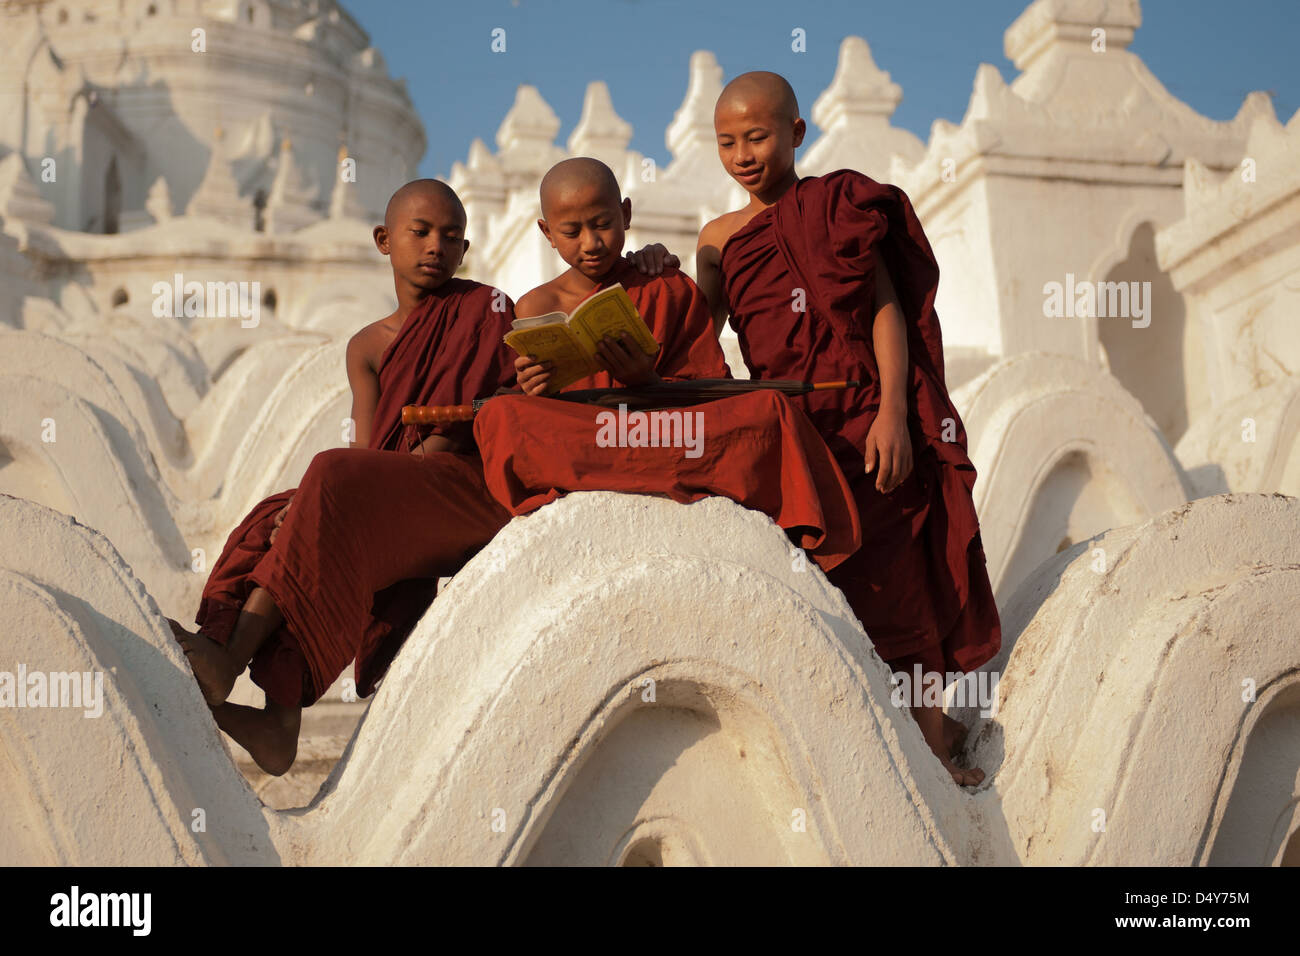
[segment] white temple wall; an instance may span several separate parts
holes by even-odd
[[[39,263],[47,275],[47,294],[58,299],[69,285],[76,285],[102,314],[125,302],[151,313],[156,299],[162,298],[162,308],[169,308],[175,293],[154,290],[159,282],[173,290],[178,273],[182,283],[201,282],[205,291],[202,316],[180,316],[186,326],[198,326],[210,321],[302,325],[313,320],[313,307],[322,307],[322,287],[332,286],[339,298],[367,302],[368,311],[347,331],[349,335],[367,323],[384,317],[393,306],[379,312],[392,298],[392,277],[385,258],[375,249],[362,222],[347,226],[342,242],[325,233],[320,241],[302,233],[280,238],[233,230],[218,223],[179,219],[152,229],[138,230],[120,238],[66,233],[34,227],[28,232],[29,257]],[[205,295],[209,283],[225,284],[241,282],[258,304],[257,315],[247,318],[228,307],[214,312]],[[182,295],[182,309],[190,294]],[[256,325],[245,330],[256,335]]]
[[[1300,149],[1300,114],[1298,110],[1285,127],[1269,116],[1255,121],[1240,167],[1221,177],[1190,159],[1185,168],[1185,216],[1157,236],[1157,252],[1179,290],[1188,298],[1189,320],[1205,338],[1206,387],[1216,408],[1300,372],[1300,336],[1296,335],[1295,317],[1300,306],[1300,165],[1295,161]]]
[[[1047,283],[1060,283],[1063,291],[1086,282],[1097,283],[1107,278],[1106,263],[1116,250],[1128,250],[1131,232],[1127,232],[1135,210],[1141,210],[1139,221],[1172,222],[1182,211],[1177,186],[1153,187],[1081,180],[1063,181],[1046,178],[1047,164],[1038,166],[1040,175],[992,175],[987,186],[990,229],[983,241],[995,251],[997,292],[996,309],[1002,324],[1001,344],[1005,355],[1025,351],[1053,352],[1099,363],[1097,323],[1106,322],[1145,322],[1145,318],[1129,316],[1098,318],[1071,317],[1068,313],[1077,311],[1078,299],[1059,317],[1045,315],[1048,304]],[[1109,307],[1099,303],[1098,312]]]
[[[953,190],[931,200],[929,209],[917,211],[939,266],[940,276],[935,305],[942,330],[945,351],[956,348],[973,349],[1000,356],[1005,351],[1000,311],[998,275],[1001,250],[984,240],[990,231],[989,180],[973,177],[948,188]]]

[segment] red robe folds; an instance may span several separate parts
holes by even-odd
[[[526,514],[570,491],[601,490],[662,494],[684,504],[711,495],[725,496],[767,514],[825,569],[840,563],[859,546],[859,527],[851,492],[830,453],[807,419],[779,393],[758,392],[666,412],[636,414],[531,396],[498,397],[486,404],[475,420],[475,435],[483,451],[486,482],[497,500],[515,515]],[[655,370],[665,380],[730,377],[705,299],[695,283],[675,269],[650,278],[626,266],[605,283],[622,282],[661,347]],[[569,389],[609,387],[616,383],[604,372],[574,383]]]
[[[501,341],[513,318],[513,305],[493,288],[471,281],[451,278],[412,313],[380,359],[380,395],[368,448],[332,449],[315,456],[297,489],[273,495],[256,506],[229,538],[209,577],[196,618],[203,634],[224,644],[228,641],[244,602],[258,585],[268,590],[284,617],[284,624],[265,642],[251,662],[251,677],[274,700],[289,707],[314,704],[354,657],[358,695],[368,695],[435,594],[437,577],[453,574],[509,520],[510,516],[488,493],[468,425],[403,427],[400,417],[403,404],[462,405],[513,382],[513,355]],[[414,455],[409,452],[432,432],[464,440],[470,452]],[[268,541],[275,517],[292,496],[294,500],[272,547]]]
[[[759,213],[728,240],[720,255],[723,281],[742,352],[754,377],[811,380],[860,379],[865,388],[794,397],[830,447],[853,489],[862,527],[863,547],[828,576],[843,591],[882,657],[893,664],[921,661],[927,670],[971,670],[993,657],[1000,645],[1000,624],[987,573],[972,496],[975,471],[967,454],[964,427],[946,392],[940,329],[934,307],[939,272],[930,245],[904,192],[846,169],[823,177],[802,179],[775,204]],[[896,490],[883,496],[875,489],[876,474],[865,474],[865,441],[880,404],[879,375],[872,339],[875,291],[872,252],[878,246],[891,276],[907,326],[909,361],[908,405],[914,469]],[[807,311],[792,309],[800,288],[806,295]]]

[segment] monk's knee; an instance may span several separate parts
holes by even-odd
[[[313,457],[300,483],[296,496],[306,497],[319,496],[324,488],[335,494],[357,485],[363,485],[367,482],[365,457],[368,450],[344,448],[336,448],[321,452]]]
[[[357,452],[362,450],[347,448],[334,448],[317,453],[309,464],[306,474],[329,475],[345,473],[358,457]]]

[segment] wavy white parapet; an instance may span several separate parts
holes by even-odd
[[[1300,859],[1300,633],[1294,623],[1300,600],[1300,572],[1295,545],[1300,538],[1300,500],[1280,495],[1233,494],[1197,500],[1134,527],[1116,529],[1071,549],[1041,566],[1007,604],[1003,616],[1005,650],[988,668],[1005,670],[997,719],[976,728],[974,753],[981,766],[999,768],[992,782],[1006,823],[1000,832],[1025,864],[1170,865],[1267,865]]]
[[[347,444],[345,424],[352,406],[343,372],[344,342],[320,344],[284,337],[259,343],[232,363],[184,423],[171,414],[162,390],[137,359],[116,351],[29,331],[0,331],[0,390],[7,396],[4,420],[0,422],[0,492],[24,497],[73,515],[108,535],[170,615],[190,619],[205,575],[229,532],[255,503],[269,494],[295,486],[316,452]]]
[[[1300,574],[1285,543],[1300,538],[1300,501],[1278,496],[1221,496],[1192,503],[1058,556],[1030,577],[1004,616],[1005,658],[997,714],[976,724],[976,755],[992,779],[975,793],[958,790],[927,749],[914,723],[891,704],[889,677],[840,593],[813,567],[794,559],[787,539],[767,518],[719,498],[684,506],[654,497],[585,492],[511,523],[444,591],[401,651],[336,770],[309,807],[279,813],[262,808],[235,770],[153,602],[103,537],[32,503],[0,498],[4,529],[58,543],[58,549],[15,559],[6,547],[0,577],[19,637],[11,655],[32,669],[106,671],[104,717],[54,710],[0,710],[3,753],[16,772],[0,776],[7,812],[0,833],[0,862],[376,864],[851,863],[1275,863],[1293,850],[1299,738],[1278,733],[1300,716],[1300,639],[1288,620],[1300,595]],[[1091,544],[1108,552],[1106,571],[1096,572]],[[206,833],[190,828],[198,808],[205,810]],[[1254,680],[1254,703],[1241,698],[1246,678]]]
[[[1134,523],[1184,503],[1191,495],[1182,467],[1140,404],[1110,373],[1073,358],[1039,353],[1024,353],[1002,360],[953,393],[967,430],[969,454],[978,472],[974,495],[991,580],[1002,603],[1041,562],[1076,542],[1115,527]]]
[[[22,500],[0,495],[0,600],[9,624],[2,671],[101,673],[103,694],[101,717],[86,717],[84,708],[0,708],[0,747],[7,769],[0,777],[0,858],[9,863],[101,865],[250,864],[277,862],[279,856],[269,836],[270,819],[237,772],[156,603],[108,539],[67,516]]]

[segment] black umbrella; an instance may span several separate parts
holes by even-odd
[[[821,390],[831,390],[861,387],[860,381],[810,382],[778,380],[695,379],[634,387],[575,390],[544,397],[566,401],[610,407],[625,405],[632,410],[645,410],[695,405],[757,390],[775,390],[791,396]],[[403,406],[402,424],[441,424],[471,420],[482,406],[496,396],[490,396],[466,405],[440,406]],[[519,392],[505,392],[497,394],[523,394]]]

